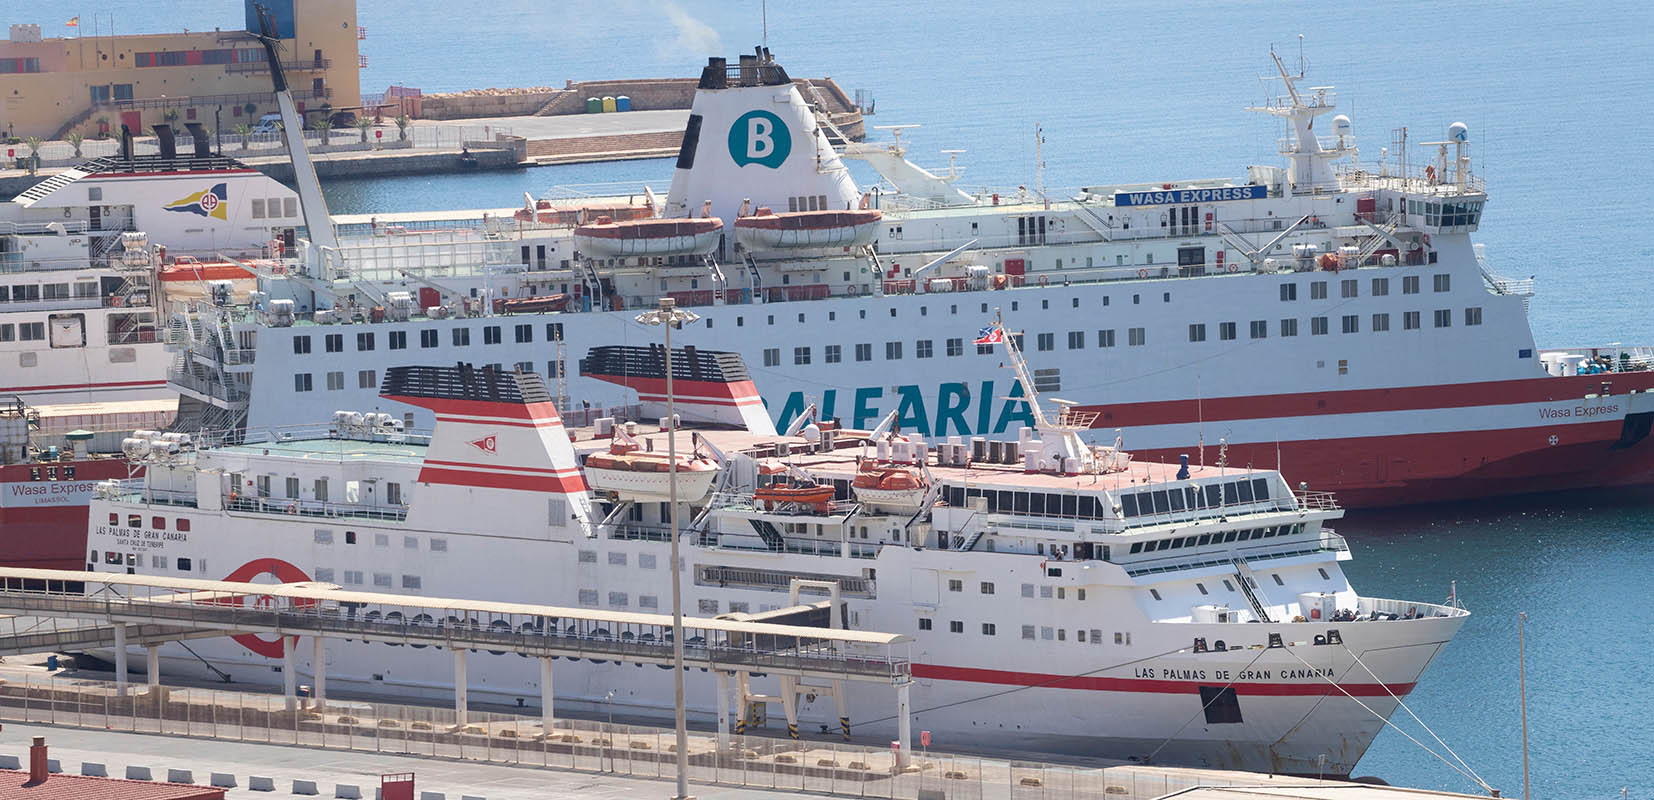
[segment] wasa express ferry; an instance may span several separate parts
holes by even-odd
[[[994,356],[958,331],[997,306],[1042,362],[1032,380],[1095,414],[1089,441],[1108,442],[1121,430],[1141,460],[1172,462],[1188,442],[1209,463],[1221,438],[1232,464],[1291,467],[1353,504],[1389,504],[1649,481],[1654,463],[1648,348],[1536,348],[1526,317],[1532,282],[1499,278],[1471,242],[1488,197],[1469,160],[1469,131],[1456,123],[1413,164],[1405,142],[1382,164],[1358,163],[1349,118],[1333,116],[1334,94],[1280,68],[1283,96],[1253,110],[1283,119],[1282,166],[1250,166],[1241,177],[1051,191],[961,192],[953,179],[909,164],[900,147],[849,143],[840,154],[787,73],[762,50],[732,66],[714,58],[703,71],[669,191],[540,200],[471,218],[360,219],[338,226],[337,246],[309,247],[288,274],[266,276],[252,306],[195,312],[172,381],[186,395],[184,419],[259,428],[321,418],[338,407],[373,408],[427,427],[431,412],[373,396],[389,366],[468,361],[541,372],[558,395],[612,404],[619,391],[576,374],[562,354],[648,340],[629,310],[669,295],[705,318],[679,335],[699,346],[741,353],[772,417],[784,426],[811,404],[851,428],[866,427],[894,410],[903,430],[939,437],[1005,433],[1032,422]],[[869,161],[890,185],[858,189],[843,158]]]
[[[892,411],[871,431],[808,416],[777,434],[736,354],[687,348],[671,353],[677,408],[690,426],[675,434],[686,610],[692,615],[753,614],[787,606],[795,578],[836,584],[846,627],[912,634],[917,721],[946,742],[1003,744],[1012,733],[1022,748],[1275,772],[1347,774],[1468,613],[1456,607],[1360,596],[1340,570],[1350,548],[1325,524],[1343,514],[1325,494],[1296,490],[1273,469],[1133,463],[1125,451],[1082,441],[1094,411],[1042,409],[1036,395],[1021,400],[1034,422],[1011,441],[898,433]],[[628,421],[596,409],[566,423],[539,375],[469,367],[390,367],[383,380],[386,399],[423,409],[437,420],[429,438],[410,431],[391,415],[338,412],[333,427],[248,434],[244,442],[196,450],[133,442],[148,468],[145,480],[104,483],[93,503],[88,569],[163,575],[324,582],[383,591],[620,610],[668,608],[669,534],[664,501],[672,453],[660,389],[668,368],[661,348],[604,345],[579,360],[582,377],[638,393]],[[328,681],[361,691],[446,697],[452,657],[439,651],[337,641],[329,645]],[[623,664],[578,662],[558,667],[557,700],[600,709],[607,694],[634,712],[670,709],[673,695],[670,673]],[[245,637],[162,647],[163,669],[274,681],[280,643]],[[469,690],[500,702],[538,695],[536,662],[503,653],[471,662]],[[847,714],[852,729],[890,738],[887,692],[849,689]],[[796,718],[806,732],[822,722],[839,735],[837,702],[805,694]],[[687,688],[691,713],[711,717],[715,676],[692,671]],[[490,625],[489,620],[411,618],[407,625]],[[1034,381],[1011,349],[1021,382]]]

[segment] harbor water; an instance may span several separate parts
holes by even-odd
[[[1280,126],[1240,110],[1281,88],[1265,81],[1270,44],[1294,69],[1303,53],[1312,86],[1334,85],[1365,160],[1377,160],[1398,127],[1408,126],[1413,164],[1434,155],[1416,143],[1442,139],[1451,121],[1469,125],[1475,169],[1487,179],[1491,198],[1479,235],[1499,272],[1538,279],[1531,317],[1538,346],[1654,343],[1646,190],[1654,160],[1642,139],[1654,87],[1651,6],[1628,1],[1435,5],[1419,2],[1244,5],[1224,2],[1012,3],[963,0],[926,7],[853,0],[827,5],[779,0],[768,7],[768,44],[794,76],[831,76],[849,91],[866,89],[877,101],[869,126],[912,123],[909,159],[945,171],[945,148],[964,148],[962,187],[1035,185],[1035,123],[1044,126],[1044,185],[1052,187],[1242,175],[1247,164],[1272,164]],[[1524,611],[1534,797],[1608,797],[1654,785],[1647,709],[1654,701],[1645,654],[1654,651],[1654,631],[1637,602],[1654,571],[1654,490],[1541,496],[1352,514],[1338,526],[1356,553],[1348,575],[1365,595],[1443,599],[1457,580],[1458,599],[1476,614],[1439,658],[1407,703],[1470,766],[1510,797],[1522,790],[1516,615]],[[397,83],[437,91],[499,86],[562,85],[565,80],[696,75],[708,55],[736,56],[763,37],[758,2],[612,3],[591,17],[570,16],[571,7],[501,0],[456,20],[444,4],[358,0],[369,65],[361,74],[364,92]],[[557,184],[629,181],[665,187],[672,162],[662,159],[479,174],[338,181],[325,186],[334,213],[512,206]],[[81,0],[82,32],[96,14],[125,33],[238,25],[240,4],[191,0],[168,3],[165,16],[139,0]],[[1474,785],[1394,730],[1381,735],[1356,772],[1403,784],[1474,792]],[[1439,754],[1446,750],[1403,712],[1396,723]]]

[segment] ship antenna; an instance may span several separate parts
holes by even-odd
[[[1297,35],[1300,52],[1300,64],[1299,77],[1301,78],[1305,75],[1304,40],[1304,35],[1301,33]]]
[[[767,0],[761,0],[761,43],[767,51]]]

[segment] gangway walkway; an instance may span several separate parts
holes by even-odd
[[[295,645],[299,636],[312,636],[316,650],[314,688],[316,702],[325,702],[324,640],[334,638],[446,648],[455,654],[455,712],[464,726],[466,709],[466,654],[471,648],[540,658],[542,711],[549,725],[553,711],[553,657],[667,665],[673,662],[672,616],[668,615],[352,591],[321,582],[267,584],[74,571],[0,567],[0,614],[14,614],[10,628],[0,624],[0,653],[113,647],[117,681],[124,693],[127,644],[147,646],[152,684],[157,682],[159,645],[168,641],[245,634],[279,637],[288,706],[297,706]],[[742,707],[749,699],[777,699],[750,693],[748,680],[753,673],[776,675],[783,681],[782,703],[791,729],[796,729],[797,690],[807,682],[820,682],[843,703],[842,681],[883,682],[896,688],[902,758],[909,752],[910,637],[898,634],[727,619],[684,618],[684,667],[715,671],[719,676],[720,739],[728,729],[729,677],[735,676]],[[830,600],[796,607],[801,612],[837,604],[836,591]],[[82,621],[78,625],[45,624],[45,619]]]

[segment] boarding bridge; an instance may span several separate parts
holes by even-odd
[[[673,662],[672,616],[666,615],[352,591],[319,582],[269,584],[24,568],[0,568],[0,614],[17,615],[0,623],[0,654],[109,648],[115,650],[117,693],[125,695],[128,646],[146,646],[151,685],[158,685],[159,644],[187,639],[249,634],[281,638],[287,707],[297,709],[295,645],[300,635],[314,638],[314,699],[325,704],[325,639],[336,638],[446,648],[455,654],[455,709],[460,728],[466,724],[466,655],[472,649],[540,658],[544,730],[553,729],[553,657],[670,666]],[[769,623],[745,618],[684,618],[684,667],[714,671],[718,675],[719,748],[727,747],[728,713],[733,698],[744,714],[748,702],[776,700],[784,706],[790,734],[797,738],[797,699],[800,692],[830,693],[839,699],[841,721],[849,732],[842,701],[844,681],[886,683],[896,689],[901,760],[910,753],[910,637],[898,634]],[[781,609],[798,615],[838,617],[837,598]],[[779,697],[754,694],[749,686],[753,672],[777,676],[783,688]],[[729,693],[733,676],[738,694]]]

